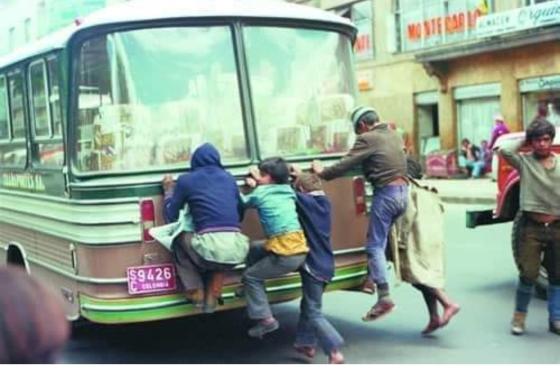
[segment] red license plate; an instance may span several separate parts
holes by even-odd
[[[171,264],[159,264],[157,265],[151,265],[132,267],[127,268],[128,292],[130,294],[140,294],[166,292],[171,291],[176,289],[176,284],[175,267]]]

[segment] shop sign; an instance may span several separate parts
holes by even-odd
[[[442,45],[462,41],[473,37],[478,18],[488,13],[488,5],[487,0],[456,0],[420,2],[416,0],[401,1],[401,10],[400,33],[402,37],[402,50],[412,50]]]
[[[520,81],[520,90],[522,93],[525,92],[544,91],[551,90],[560,90],[560,75],[555,75],[549,76],[535,78],[525,79]]]
[[[445,16],[440,16],[422,21],[422,22],[409,23],[407,26],[407,38],[412,41],[420,39],[422,36],[427,37],[438,36],[444,34],[451,34],[465,31],[467,29],[471,29],[475,28],[477,18],[480,13],[476,10],[452,14]]]
[[[487,37],[536,28],[556,24],[560,24],[560,0],[556,0],[516,9],[509,11],[492,14],[481,17],[477,20],[476,32],[478,37]]]

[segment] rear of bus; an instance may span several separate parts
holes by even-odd
[[[209,141],[220,151],[223,165],[237,178],[241,192],[247,192],[243,182],[249,167],[270,156],[281,156],[305,169],[313,159],[322,159],[326,165],[334,162],[349,149],[353,140],[348,115],[357,102],[352,56],[353,27],[345,21],[319,10],[287,4],[253,2],[246,10],[237,6],[244,2],[221,2],[220,11],[229,10],[229,16],[216,13],[217,6],[194,16],[186,3],[183,9],[162,9],[162,16],[133,12],[134,21],[115,22],[122,14],[113,15],[110,22],[103,21],[103,12],[95,16],[89,25],[87,20],[69,43],[72,71],[68,139],[71,160],[69,182],[70,197],[85,206],[99,206],[95,218],[77,217],[108,234],[79,240],[74,243],[78,275],[81,280],[76,289],[82,317],[101,323],[138,322],[184,316],[200,312],[185,299],[172,262],[172,254],[150,236],[149,228],[163,225],[161,180],[164,174],[171,173],[175,178],[189,169],[190,156],[198,145]],[[325,187],[333,205],[333,244],[336,255],[336,276],[328,289],[356,288],[363,280],[365,273],[364,239],[367,224],[365,185],[357,173],[326,183]],[[293,274],[266,282],[271,303],[299,297],[299,274]],[[227,277],[220,310],[244,306],[244,299],[234,296],[244,267],[240,266]],[[264,238],[256,213],[249,210],[243,222],[243,230],[254,242]]]

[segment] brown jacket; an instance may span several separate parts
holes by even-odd
[[[404,146],[403,142],[399,135],[386,124],[379,124],[372,130],[358,136],[351,150],[337,163],[324,169],[320,176],[327,181],[341,176],[349,170],[361,164],[364,177],[371,182],[374,187],[380,187],[386,185],[399,177],[407,177],[407,166],[405,154],[403,150]]]

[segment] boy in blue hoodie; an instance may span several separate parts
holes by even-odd
[[[300,305],[300,315],[294,347],[298,352],[312,358],[315,354],[317,342],[329,358],[329,363],[339,364],[344,362],[344,356],[339,350],[345,341],[322,313],[322,296],[326,285],[333,278],[335,265],[333,251],[330,243],[331,229],[331,206],[328,198],[322,189],[321,180],[317,174],[302,173],[297,176],[294,186],[297,192],[297,210],[310,250],[300,271],[302,283],[302,299]]]
[[[211,143],[205,143],[196,149],[191,160],[191,172],[179,176],[176,186],[173,186],[168,174],[164,179],[164,216],[168,223],[177,220],[181,209],[187,204],[194,226],[194,234],[183,234],[175,243],[174,251],[178,274],[187,293],[187,297],[198,307],[204,307],[204,312],[213,312],[216,305],[216,300],[220,297],[223,279],[223,271],[229,270],[245,261],[249,246],[249,239],[241,233],[240,224],[241,198],[235,178],[223,168],[218,151]]]
[[[279,323],[273,316],[267,297],[265,287],[265,280],[296,271],[304,262],[308,249],[304,234],[299,223],[296,208],[296,195],[289,183],[289,167],[281,157],[274,157],[263,160],[259,165],[257,169],[250,170],[251,176],[246,181],[251,188],[255,188],[250,194],[243,196],[245,207],[256,208],[266,237],[264,247],[252,247],[247,259],[247,268],[243,275],[243,280],[249,317],[258,322],[248,332],[249,336],[259,338],[279,328]]]

